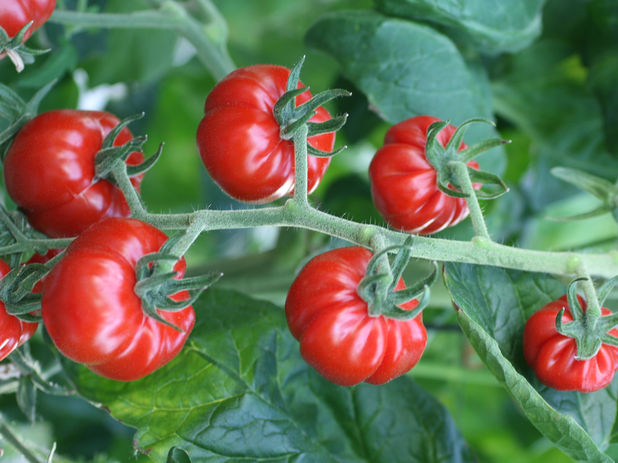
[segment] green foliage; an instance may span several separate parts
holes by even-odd
[[[614,381],[609,387],[593,393],[561,392],[542,386],[523,362],[521,340],[526,319],[547,303],[563,295],[566,291],[563,285],[549,276],[510,271],[489,267],[450,263],[445,265],[445,281],[454,301],[459,307],[458,320],[464,332],[485,364],[521,406],[524,413],[540,431],[566,453],[581,461],[613,461],[601,452],[607,447],[616,418],[616,395],[618,391],[618,381]]]
[[[365,385],[347,389],[327,383],[305,364],[298,353],[298,344],[287,331],[281,307],[298,267],[314,254],[345,243],[308,230],[242,230],[205,233],[187,255],[189,274],[223,270],[225,277],[196,304],[197,325],[185,349],[173,363],[135,383],[108,381],[69,361],[62,363],[80,393],[74,398],[55,397],[36,387],[28,375],[0,381],[0,406],[14,430],[42,457],[58,441],[56,462],[77,461],[238,462],[242,461],[295,462],[461,462],[514,463],[618,460],[617,379],[607,389],[587,394],[555,391],[540,384],[522,357],[522,331],[527,317],[565,292],[564,282],[545,274],[533,274],[493,267],[446,263],[443,286],[433,285],[431,305],[424,314],[429,334],[428,350],[410,375],[380,387]],[[464,138],[469,145],[482,138],[499,136],[513,143],[481,155],[482,168],[503,175],[511,191],[500,199],[482,204],[491,236],[498,242],[539,250],[615,252],[618,230],[610,214],[574,223],[551,221],[547,217],[565,217],[595,209],[599,201],[549,174],[556,166],[580,169],[615,184],[618,174],[618,12],[616,0],[321,0],[311,1],[267,0],[256,2],[165,0],[58,0],[58,8],[115,14],[152,10],[165,3],[183,7],[201,24],[201,32],[219,46],[227,46],[237,65],[275,63],[289,66],[308,53],[301,80],[316,93],[330,87],[352,89],[354,97],[329,104],[330,113],[349,113],[348,124],[338,135],[337,145],[350,147],[335,158],[311,201],[323,211],[358,222],[385,225],[372,203],[366,169],[388,126],[415,115],[430,114],[457,124],[473,116],[496,120],[497,128],[473,124]],[[99,100],[100,105],[122,117],[146,111],[146,117],[130,127],[134,135],[148,133],[147,155],[165,141],[162,160],[145,177],[141,192],[150,212],[189,212],[200,208],[233,209],[244,207],[221,192],[203,170],[195,144],[195,132],[203,113],[204,99],[215,83],[186,40],[164,27],[101,28],[97,25],[69,25],[51,21],[31,38],[32,45],[53,50],[17,75],[6,58],[0,61],[0,81],[27,100],[46,83],[58,79],[40,109],[72,108],[85,99],[72,74],[78,68],[86,72],[90,96],[108,85],[122,84],[127,94],[122,100]],[[440,233],[439,238],[469,240],[473,232],[468,221]],[[42,371],[56,379],[62,376],[56,357],[48,353]],[[16,450],[3,439],[3,462],[21,461]],[[426,267],[411,264],[405,276],[411,283]],[[222,18],[211,17],[202,6],[216,7]],[[133,432],[137,449],[149,453],[131,456]],[[36,355],[43,342],[34,340]]]
[[[493,118],[486,80],[468,65],[454,44],[449,38],[426,26],[411,22],[385,17],[375,13],[360,11],[342,11],[325,15],[308,30],[306,38],[308,44],[332,55],[341,64],[343,75],[364,93],[373,110],[389,123],[396,123],[415,115],[431,114],[456,124],[473,117]],[[495,134],[491,127],[477,125],[470,128],[468,139],[472,142],[481,138],[488,138]],[[501,158],[493,149],[492,156],[483,156],[495,169]]]
[[[205,294],[195,308],[198,314],[202,314],[183,353],[169,365],[142,380],[130,383],[121,383],[103,379],[75,364],[68,365],[68,370],[80,393],[90,400],[107,407],[115,418],[138,428],[138,445],[155,461],[163,461],[172,445],[187,450],[194,462],[268,461],[355,462],[473,462],[472,454],[443,406],[407,377],[381,387],[363,385],[353,388],[344,388],[329,383],[308,367],[299,356],[298,345],[286,329],[282,311],[272,304],[258,301],[237,293],[212,289]]]
[[[379,9],[388,14],[429,22],[447,30],[449,34],[473,46],[483,54],[492,54],[518,51],[529,45],[541,33],[541,10],[545,0],[534,0],[456,1],[441,0],[437,1],[423,0],[375,0]]]

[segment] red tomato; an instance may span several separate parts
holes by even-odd
[[[378,210],[390,226],[410,233],[431,234],[458,223],[468,216],[469,211],[465,199],[448,196],[438,189],[436,170],[427,160],[425,151],[427,130],[431,124],[441,120],[430,116],[417,116],[401,122],[391,127],[386,134],[384,144],[376,153],[369,167],[369,173],[373,200]],[[445,147],[456,129],[453,125],[447,125],[437,136],[438,141]],[[476,169],[480,168],[474,160],[467,164]],[[458,150],[466,149],[466,145],[462,143]]]
[[[33,25],[26,31],[24,40],[27,40],[35,30],[42,26],[49,18],[53,12],[56,5],[56,0],[2,0],[0,3],[0,25],[7,33],[10,37],[14,37],[29,21],[34,21]]]
[[[357,294],[357,287],[365,272],[372,255],[370,251],[360,247],[347,247],[329,251],[317,256],[307,263],[293,283],[287,297],[285,308],[289,328],[294,337],[300,341],[301,354],[306,361],[327,379],[339,385],[350,386],[364,381],[373,384],[383,384],[409,371],[419,360],[425,348],[427,337],[421,314],[411,320],[400,321],[380,316],[375,317],[369,316],[367,303]],[[416,299],[399,306],[403,309],[410,310],[419,305]],[[406,287],[401,278],[395,289],[400,290]]]
[[[194,325],[195,315],[191,306],[176,312],[158,311],[162,317],[184,331],[180,332],[144,314],[141,301],[134,291],[136,281],[135,264],[144,255],[158,251],[167,238],[164,233],[150,225],[135,219],[109,218],[90,227],[71,243],[62,259],[44,280],[42,303],[43,322],[51,338],[62,353],[74,361],[84,364],[93,371],[108,378],[125,381],[136,380],[156,370],[174,358],[181,350]],[[185,272],[184,257],[174,266],[180,279]],[[175,301],[188,298],[188,293],[183,291],[174,296]]]
[[[593,358],[586,360],[576,360],[577,347],[575,339],[558,333],[555,328],[555,319],[562,308],[566,309],[562,319],[564,324],[573,320],[566,295],[557,300],[550,302],[529,318],[525,325],[523,342],[524,346],[524,355],[527,362],[534,370],[540,381],[547,386],[560,390],[574,390],[582,392],[593,392],[606,386],[612,381],[615,371],[618,366],[618,349],[604,343],[598,352]],[[614,329],[609,332],[613,336],[618,337],[618,329]],[[612,312],[606,308],[602,308],[603,315],[608,315]],[[579,298],[582,307],[585,311],[586,304],[583,299]]]
[[[0,300],[0,360],[4,359],[14,350],[28,340],[34,333],[38,327],[38,323],[33,323],[22,321],[17,317],[6,312],[5,305]],[[0,278],[4,276],[10,271],[10,267],[4,261],[0,260]]]
[[[204,165],[215,182],[231,197],[245,202],[266,203],[294,193],[294,149],[292,141],[280,138],[280,127],[273,114],[273,108],[276,102],[285,92],[290,70],[282,66],[270,65],[255,65],[235,70],[218,83],[207,97],[205,104],[205,115],[199,126],[197,134],[197,145]],[[318,185],[330,162],[329,158],[308,155],[308,189],[311,193]],[[331,151],[334,147],[335,133],[328,133],[309,137],[309,144],[322,151]],[[311,122],[323,122],[332,118],[323,107],[319,107]],[[295,99],[298,106],[310,99],[311,93],[307,91]]]
[[[4,164],[4,178],[9,195],[24,211],[31,225],[38,230],[52,237],[76,236],[89,226],[106,217],[127,217],[130,211],[122,192],[109,181],[95,178],[94,158],[101,147],[104,138],[120,121],[110,113],[96,111],[56,110],[41,114],[28,122],[19,132],[9,149]],[[133,135],[124,127],[113,144],[118,147],[130,140]],[[143,153],[133,152],[126,163],[132,165],[141,163],[144,159]],[[131,179],[137,190],[143,175]]]

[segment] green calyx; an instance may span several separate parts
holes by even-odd
[[[603,344],[607,344],[618,347],[618,339],[608,332],[618,326],[618,314],[602,315],[600,307],[618,281],[618,275],[605,283],[598,291],[598,300],[588,301],[586,311],[582,306],[577,294],[577,284],[588,279],[584,278],[576,279],[570,283],[567,292],[567,301],[574,321],[564,324],[562,318],[566,309],[561,309],[556,318],[555,323],[556,331],[561,334],[575,339],[577,347],[576,360],[586,360],[592,358],[596,355]]]
[[[121,163],[125,163],[131,153],[138,151],[143,151],[143,146],[147,139],[146,135],[135,137],[123,145],[119,146],[114,146],[114,142],[116,138],[124,128],[132,122],[143,117],[145,113],[141,113],[122,120],[104,139],[100,150],[95,156],[95,175],[96,179],[106,178],[110,179],[112,171],[117,164]],[[126,167],[127,173],[130,178],[144,173],[152,167],[158,160],[162,154],[163,143],[161,143],[155,153],[146,160],[140,164]]]
[[[32,26],[34,22],[30,21],[12,38],[8,36],[7,32],[0,26],[0,53],[5,53],[14,64],[17,72],[21,72],[24,68],[24,64],[30,64],[34,62],[34,57],[51,51],[48,49],[36,49],[28,47],[23,44],[24,38],[28,30]]]
[[[434,269],[429,276],[402,290],[394,290],[406,267],[410,258],[413,237],[409,237],[402,245],[388,247],[375,254],[368,264],[365,276],[358,285],[357,291],[361,298],[367,302],[369,315],[374,317],[383,316],[397,320],[410,320],[418,316],[427,305],[430,297],[430,287],[436,279],[438,271],[436,263],[433,261]],[[413,310],[404,310],[398,306],[414,299],[418,299],[419,303]],[[398,251],[391,266],[388,260],[388,252]]]
[[[437,185],[440,190],[449,196],[463,198],[468,196],[464,191],[454,168],[455,164],[465,164],[486,150],[509,143],[509,141],[497,138],[485,140],[463,150],[459,151],[465,131],[470,124],[480,122],[496,125],[491,121],[479,118],[474,118],[463,122],[456,130],[446,146],[442,145],[437,137],[440,131],[449,125],[449,121],[441,121],[431,124],[428,129],[425,153],[427,159],[437,172]],[[509,191],[508,187],[500,177],[492,173],[475,169],[466,166],[470,180],[475,183],[480,183],[484,186],[476,192],[478,199],[494,199]]]
[[[593,210],[579,214],[567,217],[552,217],[551,220],[562,221],[569,221],[582,220],[598,216],[610,212],[618,223],[618,182],[612,183],[604,178],[593,175],[583,171],[564,167],[556,167],[551,170],[552,175],[579,188],[593,195],[601,201],[601,205]]]
[[[304,59],[304,55],[292,69],[287,82],[286,91],[273,106],[273,114],[280,127],[280,135],[282,139],[292,140],[301,126],[307,125],[307,137],[336,131],[345,125],[348,115],[344,114],[323,122],[315,123],[309,121],[315,114],[318,107],[335,98],[352,95],[349,91],[341,89],[331,89],[317,94],[303,104],[296,106],[296,97],[307,91],[309,88],[298,88],[300,74]],[[323,152],[307,144],[307,150],[309,155],[331,157],[342,151],[345,147],[339,149],[332,152]]]
[[[223,273],[211,273],[194,277],[178,279],[177,272],[168,270],[181,258],[170,253],[170,250],[178,240],[180,235],[178,235],[169,239],[157,253],[148,254],[139,259],[136,266],[136,272],[137,282],[134,288],[135,293],[141,298],[143,311],[149,316],[162,323],[180,331],[182,330],[161,316],[159,311],[180,311],[193,304],[204,290],[211,286],[221,277]],[[182,291],[188,291],[188,297],[178,301],[173,299],[172,296]]]
[[[3,302],[7,313],[29,322],[37,322],[42,318],[31,314],[31,312],[41,309],[41,295],[31,293],[37,282],[45,276],[50,270],[47,265],[37,263],[18,267],[13,269],[0,280],[0,298]]]

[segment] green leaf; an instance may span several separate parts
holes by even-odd
[[[463,311],[458,311],[458,319],[461,327],[475,349],[490,370],[522,407],[521,409],[531,422],[550,440],[565,453],[577,460],[588,462],[595,462],[612,463],[613,459],[602,452],[589,435],[572,417],[561,413],[551,407],[531,385],[513,366],[502,354],[499,344],[478,324]],[[585,406],[593,405],[598,409],[598,403],[588,404],[588,399],[587,400],[571,402],[579,412]],[[599,414],[603,414],[602,407],[600,407]]]
[[[520,128],[531,140],[532,162],[525,183],[526,195],[530,197],[529,206],[536,211],[540,211],[550,203],[576,191],[550,175],[549,170],[557,165],[589,172],[614,182],[618,175],[618,160],[607,151],[603,131],[603,118],[598,102],[586,84],[586,70],[577,56],[564,44],[555,40],[544,39],[518,54],[505,58],[500,67],[510,70],[492,83],[496,113]]]
[[[172,447],[169,452],[167,459],[167,463],[191,463],[191,459],[186,451],[177,447]]]
[[[165,461],[170,448],[175,446],[186,450],[194,462],[277,461],[333,462],[337,461],[374,463],[400,461],[445,462],[469,462],[475,461],[444,407],[406,376],[381,387],[362,384],[354,388],[343,388],[327,382],[304,363],[299,354],[298,344],[287,331],[283,310],[269,303],[251,299],[238,293],[213,289],[204,294],[197,305],[198,321],[187,346],[172,363],[140,381],[125,383],[102,379],[81,366],[67,362],[67,369],[79,390],[85,397],[106,407],[116,419],[137,428],[137,445],[156,461]]]
[[[341,66],[344,76],[366,95],[371,108],[388,122],[395,123],[417,115],[430,114],[457,125],[468,119],[478,117],[492,119],[491,105],[486,78],[479,67],[472,68],[466,63],[455,45],[445,36],[430,28],[408,21],[385,17],[372,12],[358,11],[341,11],[322,16],[307,32],[306,40],[309,44],[333,56]],[[496,137],[494,127],[479,125],[468,130],[466,141],[471,144],[482,139]],[[495,156],[503,152],[502,147],[489,151],[492,169],[503,159]]]
[[[602,57],[597,59],[590,69],[589,78],[589,83],[601,107],[604,120],[604,127],[607,148],[614,156],[618,156],[618,51],[618,46]]]
[[[475,1],[429,0],[377,0],[378,9],[388,14],[416,20],[427,21],[442,27],[455,39],[469,43],[483,54],[496,54],[502,52],[515,52],[528,46],[541,33],[541,11],[545,0],[479,0]]]
[[[491,371],[519,404],[530,421],[547,437],[566,453],[577,459],[591,458],[589,461],[603,461],[601,450],[607,447],[616,415],[616,396],[618,392],[618,381],[614,381],[609,387],[594,393],[584,394],[572,391],[568,392],[554,390],[543,386],[523,360],[522,339],[524,324],[531,315],[547,303],[565,294],[564,285],[547,275],[526,273],[485,266],[447,263],[445,267],[445,281],[454,301],[462,310],[458,313],[459,322],[479,355]]]

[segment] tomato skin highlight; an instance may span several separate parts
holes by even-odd
[[[427,130],[431,124],[441,120],[430,116],[418,116],[403,121],[391,127],[385,135],[384,145],[375,153],[369,168],[369,173],[372,195],[375,206],[389,225],[398,230],[420,234],[432,234],[454,225],[466,218],[469,212],[465,199],[448,196],[438,188],[436,170],[427,160],[425,151]],[[456,126],[448,125],[438,133],[437,139],[444,147],[454,134]],[[474,160],[466,164],[476,169],[480,168]],[[463,143],[459,147],[460,151],[468,147]]]
[[[176,312],[159,311],[160,315],[184,331],[180,332],[151,318],[143,312],[141,300],[134,292],[136,280],[135,265],[143,255],[158,251],[167,239],[165,234],[151,225],[135,219],[111,218],[93,225],[72,242],[59,262],[45,279],[43,287],[42,313],[45,326],[58,349],[69,358],[83,364],[96,373],[111,379],[129,381],[144,377],[170,361],[180,352],[194,325],[195,315],[191,306]],[[186,265],[183,257],[174,267],[180,279],[184,273]],[[189,295],[185,290],[173,295],[174,300],[186,299]]]
[[[286,316],[291,333],[300,343],[301,355],[309,364],[330,381],[343,386],[350,386],[364,381],[373,384],[383,384],[409,371],[419,360],[425,348],[427,337],[421,314],[409,321],[400,321],[381,316],[369,317],[367,304],[357,293],[358,284],[365,275],[366,268],[372,255],[370,251],[360,247],[347,247],[329,251],[312,258],[301,271],[289,290],[285,306]],[[412,300],[401,305],[402,309],[411,310],[418,305],[418,300]],[[395,290],[405,289],[404,281],[400,278]]]
[[[0,360],[6,358],[10,353],[30,339],[38,327],[38,323],[24,321],[13,315],[7,313],[4,303],[0,300]],[[10,270],[9,264],[0,259],[0,278],[4,277]]]
[[[524,345],[524,356],[528,364],[534,371],[539,380],[545,385],[558,390],[586,392],[593,392],[605,387],[612,381],[615,371],[618,367],[618,348],[606,344],[602,345],[599,351],[593,358],[585,360],[576,360],[577,347],[575,339],[562,335],[555,330],[555,319],[562,308],[566,309],[561,320],[565,324],[573,320],[566,295],[547,304],[529,318],[525,325],[523,341]],[[608,333],[618,338],[618,329],[613,329]],[[606,315],[612,314],[610,310],[604,307],[601,314]],[[586,302],[579,296],[580,303],[585,311]]]
[[[120,121],[112,114],[100,111],[54,110],[39,115],[28,122],[19,132],[8,150],[4,165],[4,178],[9,195],[24,211],[31,225],[38,230],[52,237],[65,237],[76,236],[89,226],[106,217],[126,217],[130,215],[130,210],[121,191],[107,180],[95,178],[94,159],[105,137]],[[124,128],[115,139],[114,146],[120,146],[133,138],[128,129]],[[145,159],[142,153],[132,152],[127,161],[127,165],[137,165]],[[133,185],[138,191],[143,174],[131,179]]]
[[[209,174],[224,192],[237,200],[253,203],[267,203],[294,193],[294,149],[292,141],[281,138],[279,125],[273,114],[273,108],[276,102],[285,92],[290,70],[282,66],[272,65],[254,65],[235,70],[218,83],[209,94],[205,102],[205,113],[197,132],[197,146],[203,162]],[[330,162],[330,158],[308,155],[308,192],[315,191]],[[333,151],[335,133],[327,133],[309,137],[308,141],[311,146],[326,152]],[[332,118],[326,109],[319,107],[310,122],[323,122]],[[300,105],[310,99],[311,93],[307,91],[296,98],[296,104]]]
[[[55,8],[56,4],[56,0],[2,0],[0,3],[0,25],[7,33],[9,37],[14,37],[28,22],[33,21],[33,25],[27,30],[24,37],[24,41],[28,39],[36,29],[40,27],[49,19]]]

